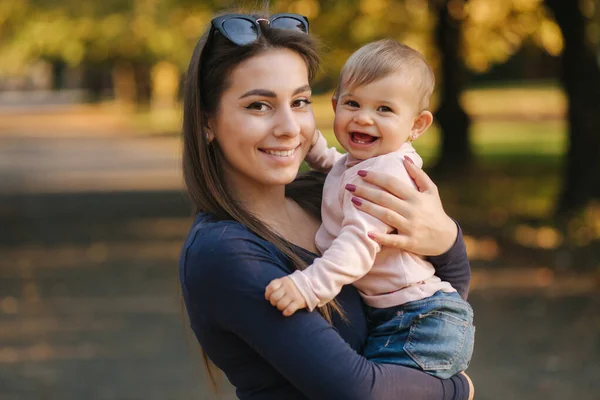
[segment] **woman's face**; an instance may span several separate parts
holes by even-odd
[[[293,181],[310,146],[315,127],[314,115],[310,104],[311,90],[309,85],[308,72],[305,62],[297,53],[287,49],[272,49],[264,52],[243,62],[232,71],[229,78],[229,87],[222,95],[216,117],[209,124],[211,136],[218,142],[225,159],[224,167],[226,179],[233,189],[246,189],[250,186],[257,188],[278,185],[284,185]]]

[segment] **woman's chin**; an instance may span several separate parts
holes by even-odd
[[[275,170],[269,171],[272,173],[265,173],[265,178],[267,178],[267,183],[271,185],[286,185],[294,181],[298,173],[299,169],[299,165],[297,166],[289,166],[285,168],[281,168],[275,171]]]

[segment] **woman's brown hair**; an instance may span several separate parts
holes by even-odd
[[[224,159],[217,140],[208,141],[206,134],[208,120],[216,115],[223,92],[228,88],[230,74],[235,67],[244,61],[271,49],[289,49],[300,55],[305,61],[311,82],[319,68],[319,59],[315,41],[307,34],[290,30],[270,29],[268,24],[261,23],[262,35],[253,43],[243,46],[237,46],[217,32],[211,35],[209,28],[197,44],[193,52],[185,83],[183,123],[183,174],[187,190],[193,204],[194,212],[207,212],[213,214],[217,219],[237,221],[259,237],[275,245],[281,252],[287,256],[294,268],[302,270],[308,266],[294,251],[291,244],[240,205],[233,197],[226,186],[222,167]],[[320,195],[324,179],[316,174],[308,174],[299,177],[286,187],[286,194],[309,212],[320,219]],[[319,308],[319,312],[330,322],[333,310],[343,317],[343,313],[334,301],[323,307]],[[258,19],[266,17],[258,15],[252,15]],[[206,355],[204,355],[208,367],[209,365]]]

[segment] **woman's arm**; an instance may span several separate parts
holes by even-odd
[[[412,186],[391,175],[370,171],[363,177],[364,181],[378,186],[384,190],[374,189],[368,185],[356,185],[354,195],[364,200],[359,208],[387,224],[396,228],[398,233],[390,234],[372,233],[372,238],[383,246],[394,247],[429,257],[429,261],[436,267],[436,275],[447,281],[466,299],[471,275],[469,263],[461,231],[457,223],[445,213],[436,186],[427,175],[406,158],[403,164],[419,190],[415,191]]]
[[[373,363],[356,353],[318,313],[301,311],[290,317],[284,317],[264,299],[264,289],[271,280],[285,276],[287,272],[281,261],[266,249],[264,244],[254,240],[228,240],[221,238],[206,246],[210,251],[194,252],[193,243],[185,261],[184,282],[189,301],[194,305],[187,310],[201,309],[222,328],[235,334],[244,341],[309,399],[410,399],[415,400],[468,399],[468,384],[466,378],[458,376],[448,380],[440,380],[417,370],[399,366]]]
[[[464,300],[467,300],[471,277],[471,271],[465,244],[463,240],[462,231],[457,223],[458,233],[455,242],[451,248],[446,252],[437,256],[430,256],[426,258],[434,265],[436,271],[436,275],[441,279],[450,283],[457,291]]]

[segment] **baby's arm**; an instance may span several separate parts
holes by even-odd
[[[311,169],[324,173],[328,173],[336,162],[343,156],[335,147],[329,147],[326,140],[320,131],[316,130],[315,134],[316,140],[307,154],[304,160],[307,162]]]
[[[344,217],[342,228],[338,236],[320,258],[316,259],[311,266],[302,271],[296,271],[288,277],[293,281],[304,298],[308,309],[312,311],[317,306],[323,306],[337,295],[344,285],[353,283],[368,273],[372,267],[380,247],[377,243],[368,237],[368,232],[374,232],[389,233],[392,228],[375,218],[356,208],[352,202],[353,195],[342,187],[343,195],[342,206]],[[358,184],[362,180],[357,176],[345,181],[342,186],[349,184]]]
[[[344,217],[340,233],[323,255],[305,270],[295,272],[287,277],[275,280],[268,285],[265,296],[269,301],[287,316],[292,315],[297,309],[306,308],[312,311],[316,306],[323,306],[337,295],[343,286],[354,282],[362,277],[370,271],[380,247],[377,243],[368,237],[368,232],[377,232],[388,233],[394,229],[390,226],[360,210],[352,202],[353,194],[345,189],[346,185],[366,185],[357,174],[358,168],[350,168],[340,179],[341,185],[337,189]],[[395,176],[404,175],[403,179],[410,180],[402,162],[395,157],[390,156],[369,160],[361,164],[361,169],[381,170],[385,172],[393,172]]]
[[[287,277],[277,279],[270,283],[264,296],[287,316],[292,315],[298,309],[307,308],[312,311],[315,307],[324,305],[335,297],[344,285],[353,283],[368,273],[372,267],[381,246],[367,236],[369,232],[390,233],[394,228],[358,209],[352,202],[353,194],[344,188],[348,185],[366,184],[357,174],[358,168],[351,168],[345,172],[338,189],[344,216],[342,228],[338,236],[320,258],[316,259],[313,264],[303,271],[296,271]],[[361,170],[374,170],[391,173],[410,184],[414,185],[403,164],[402,157],[392,154],[365,161],[359,165]],[[421,160],[417,153],[411,152],[410,156],[420,164]]]

